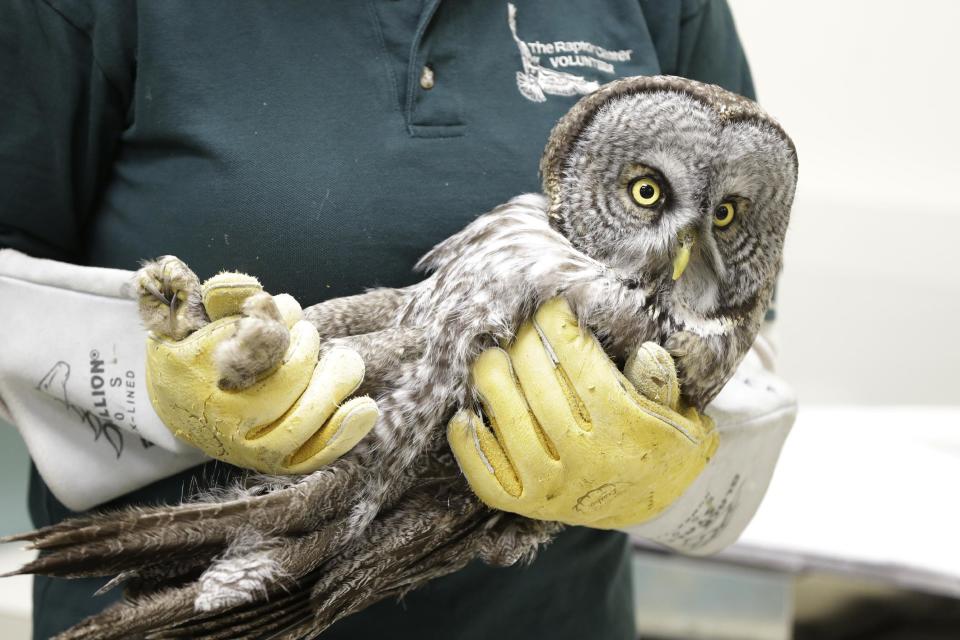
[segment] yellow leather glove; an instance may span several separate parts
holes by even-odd
[[[363,380],[364,364],[358,353],[344,348],[334,348],[317,363],[320,343],[316,327],[303,319],[300,305],[289,295],[279,295],[274,298],[291,334],[290,345],[281,366],[251,387],[238,391],[222,391],[217,384],[219,376],[212,356],[217,344],[233,335],[243,300],[262,289],[255,277],[230,272],[213,277],[202,285],[203,303],[212,322],[179,342],[151,334],[147,341],[146,376],[147,389],[154,409],[173,434],[218,459],[265,473],[280,474],[309,473],[342,456],[370,431],[379,414],[376,403],[369,397],[348,398]]]
[[[448,441],[473,491],[488,506],[532,518],[600,528],[618,528],[643,522],[657,515],[679,497],[700,473],[718,446],[718,436],[711,419],[679,404],[679,388],[672,358],[660,346],[646,342],[630,360],[621,375],[593,335],[582,331],[565,300],[555,299],[543,305],[507,349],[492,348],[483,352],[472,367],[473,380],[490,428],[472,411],[460,411],[448,425]]]

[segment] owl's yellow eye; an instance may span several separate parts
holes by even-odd
[[[662,191],[660,186],[657,181],[650,177],[641,177],[633,180],[629,183],[628,188],[629,193],[633,201],[637,204],[643,207],[651,207],[657,204],[661,200]]]
[[[736,214],[736,206],[731,200],[720,204],[714,211],[714,224],[716,227],[723,228],[729,226],[735,218]]]

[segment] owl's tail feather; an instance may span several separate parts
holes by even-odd
[[[198,588],[196,584],[190,584],[182,587],[171,588],[139,599],[115,604],[95,616],[91,616],[56,636],[55,640],[117,640],[129,638],[147,638],[148,630],[169,624],[171,620],[183,619],[193,611],[193,602]]]
[[[122,638],[166,639],[179,638],[258,638],[267,637],[312,618],[310,592],[313,580],[303,578],[316,568],[316,553],[331,548],[332,530],[284,540],[271,546],[270,540],[260,545],[269,547],[277,562],[277,572],[272,579],[263,581],[248,598],[229,604],[219,603],[219,607],[211,611],[200,607],[198,603],[209,598],[211,589],[225,586],[217,579],[218,561],[238,561],[224,554],[195,580],[181,586],[155,590],[144,595],[130,597],[128,586],[127,600],[89,618],[58,636],[57,640],[110,640]],[[249,583],[250,576],[238,576],[239,580]],[[252,561],[258,550],[245,559]]]
[[[156,587],[131,596],[129,581],[127,585],[127,600],[90,617],[58,636],[57,640],[110,640],[122,638],[224,638],[269,637],[262,634],[279,631],[310,614],[310,588],[312,581],[304,582],[303,578],[316,568],[317,553],[327,552],[333,547],[337,526],[333,525],[326,530],[275,542],[266,539],[245,559],[254,566],[253,557],[266,548],[275,558],[277,566],[272,578],[263,580],[251,597],[209,611],[197,606],[206,597],[208,601],[211,590],[224,586],[218,574],[218,562],[237,562],[226,553],[197,565],[207,570],[182,585],[183,576],[178,580],[168,579],[165,587]],[[143,577],[144,570],[134,572],[134,582]],[[237,576],[242,581],[249,582],[250,576]]]
[[[300,566],[287,565],[289,570],[310,570],[292,583],[246,607],[233,606],[171,622],[167,627],[147,633],[147,638],[274,638],[278,640],[301,640],[314,637],[336,621],[386,597],[399,596],[433,578],[457,571],[478,555],[479,539],[496,534],[488,525],[498,518],[466,492],[439,502],[433,489],[408,498],[395,508],[381,514],[361,538],[352,540],[346,547],[327,549],[325,557],[317,558],[306,537],[290,548],[301,558]]]
[[[186,556],[206,555],[210,557],[224,547],[226,536],[208,531],[176,531],[160,534],[145,534],[137,533],[117,537],[111,540],[97,540],[44,553],[8,575],[26,574],[30,573],[70,578],[91,577],[111,575],[131,570],[136,571],[150,568],[158,554],[163,555],[167,561],[178,561]]]
[[[292,591],[282,596],[287,599],[283,605],[275,605],[272,597],[250,609],[241,619],[233,608],[218,610],[209,618],[196,618],[148,636],[152,638],[272,638],[278,640],[301,640],[314,638],[333,623],[382,599],[400,596],[434,578],[453,573],[478,557],[497,564],[512,564],[519,560],[531,558],[539,544],[549,539],[560,527],[554,523],[538,522],[488,510],[463,486],[438,500],[438,489],[434,486],[407,496],[395,507],[380,514],[363,536],[352,541],[300,579]]]
[[[127,600],[87,619],[57,638],[75,640],[110,640],[114,638],[219,638],[264,637],[310,617],[310,589],[316,579],[309,576],[339,548],[344,527],[342,522],[335,522],[308,534],[278,538],[265,538],[249,530],[239,530],[230,546],[218,554],[186,563],[181,570],[175,569],[164,576],[162,566],[152,573],[148,567],[118,575],[114,581],[125,583]]]
[[[35,549],[48,549],[137,530],[157,528],[209,519],[226,518],[235,515],[241,515],[252,507],[250,498],[245,497],[221,503],[192,503],[173,507],[135,508],[99,513],[89,516],[75,518],[33,531],[1,538],[0,542],[27,541]],[[266,496],[262,503],[270,503]]]
[[[394,538],[388,543],[374,535],[356,546],[346,558],[339,558],[322,568],[322,575],[313,588],[314,615],[308,632],[283,636],[284,640],[310,638],[338,620],[387,597],[398,597],[434,579],[458,571],[478,557],[492,564],[505,566],[532,559],[539,545],[548,541],[561,528],[557,523],[536,521],[489,510],[464,486],[461,493],[439,501],[435,489],[416,498],[404,500],[400,509],[391,511],[391,517],[376,521]],[[431,525],[421,527],[409,524],[409,520],[416,514],[424,514]]]
[[[195,639],[200,640],[234,640],[238,638],[268,638],[312,619],[310,592],[309,588],[299,588],[290,593],[285,593],[243,609],[235,610],[229,615],[219,615],[212,617],[200,618],[189,624],[174,625],[152,632],[147,636],[152,640]]]
[[[359,489],[363,472],[357,465],[343,462],[295,481],[287,479],[269,486],[262,481],[252,486],[231,489],[230,499],[222,502],[211,501],[149,508],[131,508],[73,519],[29,533],[9,537],[1,541],[26,541],[42,552],[37,558],[9,575],[32,573],[64,577],[81,577],[111,575],[129,571],[138,574],[149,569],[160,556],[166,566],[174,565],[184,559],[202,557],[210,558],[229,546],[239,530],[256,531],[265,536],[287,536],[317,529],[342,515]]]
[[[292,625],[312,619],[309,588],[303,588],[276,594],[268,600],[242,607],[233,607],[220,615],[199,614],[191,607],[195,591],[185,587],[181,593],[167,592],[159,595],[163,599],[151,602],[142,600],[120,603],[55,637],[55,640],[115,640],[133,638],[152,640],[194,639],[199,640],[234,640],[238,638],[270,638],[289,629]]]
[[[231,556],[229,552],[219,555],[197,580],[135,597],[90,618],[59,636],[60,640],[110,640],[117,638],[171,639],[176,638],[274,638],[278,640],[301,640],[314,637],[333,623],[384,598],[401,595],[434,578],[454,572],[478,556],[496,564],[508,564],[531,557],[538,544],[550,538],[559,526],[491,511],[478,502],[463,482],[448,483],[442,488],[431,482],[411,492],[393,507],[381,513],[361,536],[349,540],[339,536],[346,524],[341,520],[317,531],[251,544],[245,554]],[[216,601],[213,607],[197,607],[211,588],[211,577],[217,574],[221,562],[252,568],[265,548],[277,564],[276,579],[264,582],[243,602]]]
[[[195,548],[187,554],[172,546],[162,552],[163,564],[152,558],[115,553],[108,540],[98,540],[84,550],[97,552],[91,556],[62,558],[51,571],[60,574],[84,571],[103,573],[103,566],[131,565],[117,579],[128,579],[128,600],[89,618],[60,636],[61,640],[109,640],[115,638],[276,638],[282,640],[313,638],[336,621],[382,599],[403,594],[436,577],[452,573],[478,557],[495,564],[508,564],[531,557],[538,544],[550,538],[559,526],[491,511],[475,498],[462,478],[451,477],[448,469],[424,469],[426,479],[377,516],[368,528],[352,538],[342,534],[349,529],[345,508],[334,509],[340,515],[307,532],[298,526],[284,532],[239,528],[231,536],[214,536],[225,544]],[[115,549],[125,549],[132,540],[114,538]],[[213,523],[217,526],[234,521],[233,516]],[[51,551],[58,554],[70,549],[69,545]],[[284,516],[295,517],[296,509],[288,509]],[[191,526],[206,522],[187,519]],[[142,533],[136,529],[121,536]],[[275,519],[279,512],[267,508]]]

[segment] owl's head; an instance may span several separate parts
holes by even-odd
[[[767,305],[782,259],[782,249],[797,178],[797,158],[793,144],[780,126],[753,102],[718,87],[680,78],[660,76],[628,78],[611,83],[580,100],[554,128],[541,164],[545,193],[549,196],[551,224],[583,252],[627,277],[643,282],[645,287],[668,293],[672,300],[703,316],[712,317]]]

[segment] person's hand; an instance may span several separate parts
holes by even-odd
[[[240,466],[266,473],[281,474],[307,473],[322,467],[347,452],[371,430],[379,415],[376,403],[370,397],[349,398],[364,378],[364,364],[358,353],[345,348],[333,348],[317,363],[320,343],[316,327],[302,319],[301,307],[289,294],[273,297],[290,331],[290,345],[282,362],[275,370],[249,388],[237,391],[221,390],[213,356],[216,346],[233,335],[244,299],[262,290],[256,279],[242,274],[228,273],[215,276],[202,285],[203,303],[211,322],[180,341],[153,334],[147,339],[147,387],[154,409],[172,433],[213,457]]]
[[[651,519],[675,501],[698,476],[718,446],[718,435],[710,418],[680,406],[677,378],[672,357],[656,344],[646,342],[628,362],[621,375],[593,335],[582,330],[565,300],[555,299],[543,305],[507,349],[494,348],[483,351],[472,367],[473,382],[489,426],[472,411],[460,411],[449,423],[447,436],[452,450],[473,491],[488,506],[532,518],[600,528],[619,528]]]

